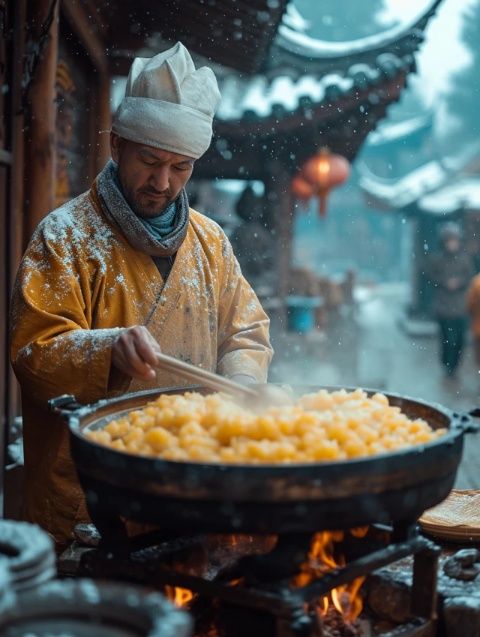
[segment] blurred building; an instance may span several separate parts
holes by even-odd
[[[417,131],[416,135],[427,135],[415,158],[417,162],[423,158],[423,163],[415,169],[395,178],[384,178],[373,172],[369,158],[368,167],[362,163],[360,185],[370,206],[380,211],[401,214],[410,224],[413,239],[412,266],[412,288],[409,314],[416,318],[430,318],[432,314],[432,292],[427,271],[427,262],[431,254],[437,249],[441,225],[448,221],[456,221],[463,229],[465,250],[471,255],[478,271],[480,271],[480,144],[476,142],[464,147],[460,153],[446,158],[435,150],[429,125],[428,131]],[[395,139],[400,150],[391,145],[388,156],[404,166],[400,155],[407,145],[409,132]]]

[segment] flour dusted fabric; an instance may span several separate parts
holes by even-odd
[[[105,213],[111,222],[118,226],[132,247],[153,257],[168,257],[175,254],[183,242],[187,232],[189,220],[189,207],[187,195],[184,188],[175,202],[176,210],[172,231],[161,238],[149,231],[128,204],[121,190],[117,177],[117,164],[111,159],[97,177],[96,182],[97,191],[102,201]]]
[[[113,119],[112,131],[124,138],[132,141],[194,158],[200,158],[209,147],[212,135],[212,123],[216,108],[220,100],[220,94],[215,76],[212,70],[207,67],[196,68],[188,51],[179,41],[175,46],[151,58],[135,58],[128,77],[125,95]]]

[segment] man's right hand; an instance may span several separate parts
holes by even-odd
[[[146,327],[137,325],[123,330],[112,346],[112,365],[117,369],[129,376],[141,380],[152,380],[156,377],[156,373],[155,369],[157,361],[156,355],[161,353],[160,346],[150,333]]]

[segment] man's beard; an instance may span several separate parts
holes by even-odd
[[[125,197],[133,212],[138,216],[142,218],[150,218],[160,216],[166,209],[173,200],[171,193],[169,189],[161,192],[146,188],[136,192],[129,190],[125,190],[124,193]],[[156,200],[148,198],[148,193],[154,194],[155,196],[164,195],[164,198]]]

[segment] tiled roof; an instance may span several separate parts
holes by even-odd
[[[434,214],[451,214],[461,207],[480,209],[480,175],[470,172],[477,163],[480,156],[480,143],[473,143],[459,155],[454,157],[432,160],[400,179],[394,180],[382,179],[368,171],[364,163],[358,165],[361,175],[359,182],[361,188],[369,198],[371,202],[385,209],[400,210],[413,213],[422,212]]]
[[[473,210],[480,211],[480,176],[477,177],[461,178],[439,189],[434,192],[421,197],[417,203],[419,209],[424,212],[432,214],[441,215],[449,214],[461,209]]]
[[[424,38],[424,30],[427,24],[436,11],[442,0],[429,0],[427,6],[420,6],[409,22],[398,24],[383,32],[358,39],[341,42],[329,42],[312,38],[307,35],[301,25],[297,26],[288,23],[288,9],[280,25],[271,49],[269,66],[274,70],[285,66],[291,69],[297,69],[299,74],[310,73],[345,72],[354,62],[362,62],[374,67],[380,53],[390,52],[400,57],[415,53]]]
[[[359,182],[360,186],[371,198],[385,207],[400,209],[407,208],[417,202],[420,198],[444,185],[448,180],[450,172],[440,161],[434,160],[415,170],[403,178],[395,180],[382,179],[374,175],[367,173],[364,166],[359,166],[362,173]]]
[[[315,40],[296,30],[303,27],[288,24],[291,15],[287,12],[272,46],[272,51],[265,73],[248,79],[232,73],[224,76],[221,80],[222,101],[217,116],[219,120],[229,123],[244,120],[258,120],[300,114],[308,107],[331,103],[343,98],[355,98],[360,92],[371,90],[371,101],[375,102],[375,93],[381,93],[384,85],[393,79],[404,76],[415,69],[414,54],[423,40],[423,30],[442,0],[430,0],[430,4],[410,23],[397,26],[380,34],[348,42],[326,42]],[[298,24],[299,15],[293,15]]]
[[[382,123],[377,130],[371,133],[366,142],[366,147],[373,148],[380,147],[400,141],[403,142],[416,135],[422,133],[431,133],[433,126],[433,113],[429,111],[425,113],[412,118],[394,122],[388,121]]]
[[[360,91],[370,88],[374,91],[380,89],[384,82],[394,78],[401,73],[407,73],[414,68],[414,59],[410,54],[402,57],[389,53],[382,53],[377,58],[374,67],[363,64],[352,64],[343,75],[336,73],[330,73],[322,76],[314,75],[306,75],[297,80],[287,75],[278,76],[270,81],[264,76],[257,76],[251,80],[245,80],[233,75],[225,77],[221,83],[222,100],[217,115],[220,120],[228,121],[244,119],[266,118],[283,113],[292,113],[314,104],[327,103],[345,97],[353,96]]]

